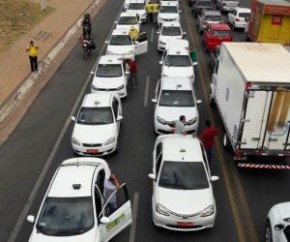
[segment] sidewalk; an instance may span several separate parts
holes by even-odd
[[[29,91],[37,80],[43,76],[48,69],[50,64],[72,35],[73,36],[77,32],[81,24],[81,20],[85,12],[92,13],[100,5],[104,4],[105,0],[47,0],[47,5],[55,9],[52,13],[45,18],[28,33],[16,42],[12,47],[5,51],[1,52],[0,57],[0,123],[2,123],[20,101]],[[30,73],[30,66],[28,56],[25,50],[31,39],[35,40],[35,45],[39,46],[38,58],[39,62],[39,73]],[[36,2],[36,0],[27,0],[32,1]]]

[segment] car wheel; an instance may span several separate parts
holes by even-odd
[[[265,229],[265,236],[264,241],[267,242],[272,242],[272,237],[271,226],[270,221],[267,221]]]

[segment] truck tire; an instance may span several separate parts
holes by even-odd
[[[224,149],[228,151],[230,150],[230,142],[226,133],[224,133],[223,142]]]

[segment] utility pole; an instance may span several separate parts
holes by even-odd
[[[41,11],[45,11],[47,7],[47,0],[40,0]]]

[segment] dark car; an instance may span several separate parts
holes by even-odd
[[[192,8],[192,12],[195,17],[197,17],[198,14],[202,14],[200,13],[205,9],[214,9],[214,7],[211,0],[195,0],[197,1],[193,4]]]

